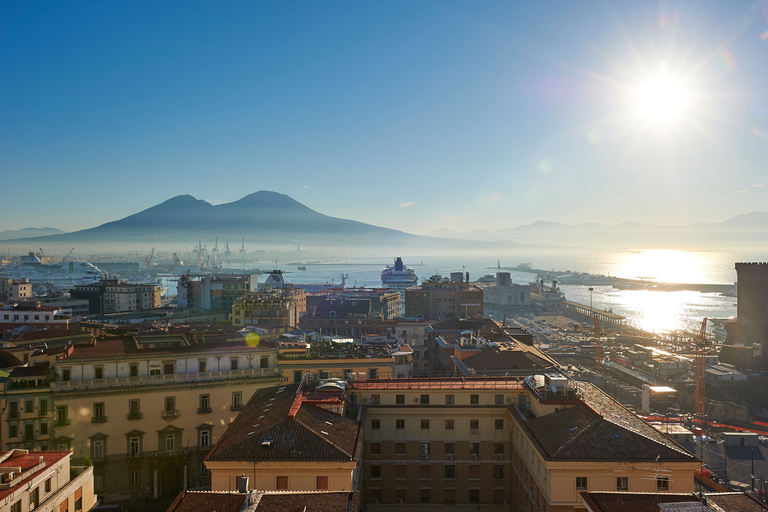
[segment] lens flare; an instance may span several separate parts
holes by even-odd
[[[250,333],[246,336],[245,341],[248,347],[254,348],[258,346],[260,342],[260,336],[255,333]]]

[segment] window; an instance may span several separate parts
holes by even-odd
[[[657,490],[661,490],[666,491],[669,489],[669,481],[668,477],[657,477]]]
[[[19,403],[15,401],[10,401],[9,404],[9,419],[15,419],[20,417],[19,408]]]
[[[619,490],[628,490],[628,477],[617,477],[616,482],[616,489]]]
[[[58,425],[69,425],[68,414],[68,408],[65,404],[57,407],[56,412],[56,421]]]
[[[47,478],[44,484],[44,491],[47,493],[51,492],[51,478]]]
[[[475,419],[471,419],[470,422],[470,429],[475,430],[479,429],[479,420]]]
[[[202,373],[207,371],[207,361],[205,360],[199,360],[198,363],[198,372]]]
[[[494,479],[499,480],[504,479],[504,467],[502,466],[494,466]]]
[[[380,420],[378,419],[372,419],[371,422],[371,428],[374,430],[379,430],[380,428]]]
[[[141,419],[140,407],[140,403],[138,399],[129,400],[129,406],[128,419]]]
[[[445,404],[448,405],[453,405],[454,403],[454,395],[445,395]]]
[[[424,489],[420,489],[420,502],[423,503],[429,503],[431,502],[430,489],[428,488],[422,488]]]
[[[371,368],[368,373],[369,375],[368,374],[369,379],[378,379],[378,369],[376,368]]]
[[[42,416],[47,416],[48,414],[48,400],[46,399],[40,399],[39,404],[39,415]]]
[[[405,395],[401,394],[397,394],[396,397],[396,403],[397,405],[401,405],[405,404]]]
[[[502,419],[496,419],[495,422],[495,430],[503,430],[504,428],[504,420]]]
[[[588,481],[587,477],[576,477],[576,488],[579,489],[587,489],[588,485]]]
[[[474,443],[470,443],[470,454],[474,455],[478,455],[480,450],[480,443],[472,442]]]
[[[231,364],[231,371],[239,370],[238,369],[238,359],[234,358],[233,358],[230,360]]]
[[[480,489],[470,489],[469,492],[469,499],[470,503],[480,503]]]
[[[176,438],[175,434],[166,434],[165,437],[165,451],[170,452],[171,452],[175,451],[176,445]]]
[[[170,375],[175,373],[175,364],[173,363],[164,363],[163,366],[163,374],[166,375]]]
[[[39,426],[40,431],[40,435],[48,435],[49,433],[48,427],[48,423],[46,422],[41,422]]]
[[[131,485],[133,486],[137,486],[140,484],[140,480],[139,475],[140,475],[139,471],[133,471],[132,470],[130,480],[131,478]]]
[[[138,364],[131,364],[130,367],[130,377],[137,377],[138,375]]]
[[[317,476],[316,479],[316,490],[328,490],[328,477],[326,476]]]
[[[370,451],[372,455],[380,455],[381,453],[381,443],[377,442],[372,442],[370,445]]]
[[[168,413],[173,413],[175,410],[175,397],[165,397],[165,412]]]
[[[455,443],[451,442],[446,442],[444,445],[444,451],[446,455],[451,454],[451,455],[455,454]]]
[[[267,356],[261,356],[260,361],[260,368],[264,369],[269,368],[269,357]],[[326,476],[326,480],[327,482],[327,478]]]
[[[453,465],[445,465],[444,468],[444,478],[447,479],[455,479],[455,466]]]
[[[421,422],[421,429],[423,430],[425,429],[429,429],[429,420],[427,419],[422,419]]]
[[[400,430],[405,429],[405,420],[403,419],[396,419],[396,429]]]
[[[34,413],[34,400],[32,399],[26,399],[24,403],[24,412],[27,413]]]
[[[104,459],[105,453],[105,439],[96,439],[92,441],[92,456],[91,454],[93,460],[100,460]]]
[[[474,479],[479,479],[480,477],[480,466],[476,464],[474,465],[470,465],[469,468],[469,478]]]
[[[232,393],[232,410],[239,410],[243,408],[242,392],[241,391],[237,391]]]
[[[470,404],[473,405],[478,405],[479,403],[479,395],[475,394],[471,394],[470,397]]]
[[[422,394],[420,397],[420,403],[423,405],[429,405],[430,401],[429,396],[428,394]]]
[[[454,420],[452,419],[446,419],[445,422],[445,429],[448,430],[453,430],[454,428]]]
[[[17,500],[11,507],[10,512],[20,512],[22,511],[21,504],[21,500]]]
[[[141,437],[137,436],[133,436],[129,438],[129,457],[136,457],[141,455]]]
[[[101,422],[106,420],[104,403],[94,403],[93,408],[93,415],[92,422]]]
[[[101,367],[96,367],[95,370],[95,379],[103,379],[103,368]]]
[[[427,464],[419,465],[420,469],[420,478],[425,479],[429,479],[431,476],[431,471],[430,473],[431,466]]]
[[[397,464],[399,465],[395,465],[395,478],[398,479],[405,479],[406,477],[406,465],[402,464]]]
[[[199,408],[198,412],[202,414],[203,413],[211,413],[210,394],[200,394],[199,397]]]
[[[498,405],[503,405],[504,403],[504,395],[502,394],[496,394],[495,397],[495,404]]]
[[[30,494],[30,508],[31,510],[38,507],[39,505],[39,487],[35,487]]]
[[[405,454],[406,452],[406,444],[404,443],[395,443],[395,453],[399,455]]]
[[[199,447],[206,448],[210,446],[211,442],[211,430],[204,429],[199,431]]]
[[[381,478],[381,466],[379,465],[372,465],[370,466],[371,472],[371,478]]]
[[[9,424],[9,431],[8,429],[9,434],[9,438],[13,438],[18,437],[18,425],[14,424]]]
[[[494,454],[497,455],[504,455],[504,444],[498,443],[494,445]]]
[[[375,394],[371,396],[371,403],[374,405],[379,405],[381,402],[381,398],[379,394]]]
[[[276,490],[288,490],[288,477],[286,476],[276,476]]]
[[[82,503],[82,496],[75,501],[75,512],[78,512],[83,510]],[[94,483],[96,480],[96,476],[94,476]],[[96,488],[95,483],[94,485],[94,491]],[[102,475],[101,480],[103,480],[103,476]],[[101,486],[99,489],[101,490]]]

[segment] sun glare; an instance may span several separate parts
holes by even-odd
[[[690,95],[681,82],[664,77],[659,77],[643,84],[636,89],[636,96],[637,108],[641,116],[655,122],[672,122],[685,110]]]

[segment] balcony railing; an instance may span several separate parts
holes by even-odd
[[[162,417],[165,418],[174,418],[179,416],[179,411],[180,410],[177,409],[173,410],[166,410],[162,411]]]
[[[235,378],[244,378],[262,376],[279,376],[278,368],[256,368],[247,369],[220,371],[211,371],[180,374],[167,374],[130,377],[124,377],[70,381],[51,382],[51,389],[61,391],[128,386],[135,386],[177,382],[179,383],[214,380],[227,380]]]
[[[198,410],[198,414],[205,414],[213,412],[211,407],[199,407]]]
[[[107,420],[107,416],[95,416],[91,418],[91,422],[94,423],[99,423],[106,422]]]
[[[63,419],[59,418],[55,420],[55,426],[66,426],[70,425],[70,419]]]
[[[127,419],[130,420],[142,419],[142,415],[143,416],[141,412],[129,412],[127,415]]]
[[[238,405],[231,405],[230,408],[231,411],[238,411],[243,409],[245,405],[241,404],[236,404]]]

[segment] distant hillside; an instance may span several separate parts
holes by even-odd
[[[25,228],[18,230],[10,230],[0,231],[0,240],[7,240],[20,239],[50,235],[61,234],[66,233],[63,231],[55,228],[45,227],[43,228]]]
[[[50,244],[72,244],[79,247],[98,243],[119,246],[129,245],[137,248],[149,245],[162,247],[194,245],[200,240],[211,245],[215,237],[240,245],[243,238],[253,251],[254,246],[262,249],[275,246],[295,248],[299,246],[317,248],[340,249],[361,247],[412,250],[442,247],[461,248],[467,246],[463,242],[416,235],[350,220],[332,217],[316,212],[286,195],[268,191],[258,191],[232,203],[213,205],[188,195],[177,196],[157,205],[119,220],[76,232],[35,238],[35,242]],[[505,241],[504,246],[517,245]]]
[[[700,223],[684,226],[664,226],[631,222],[614,225],[593,223],[578,225],[570,225],[557,222],[538,221],[531,224],[493,231],[484,229],[468,231],[454,231],[447,229],[433,231],[428,235],[456,239],[482,241],[505,241],[512,240],[525,244],[545,244],[555,246],[619,248],[688,248],[725,249],[746,246],[756,248],[768,246],[768,212],[754,212],[734,217],[718,223]]]

